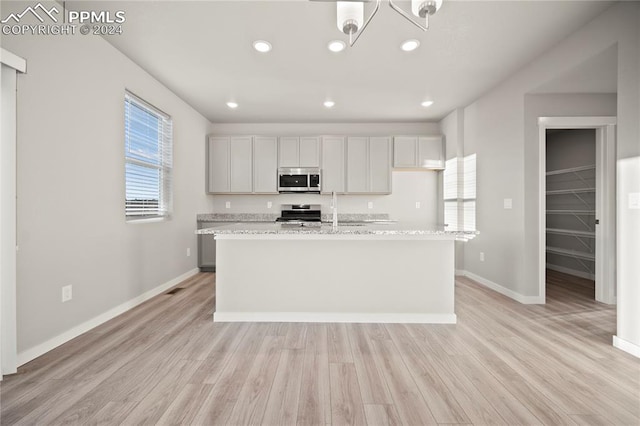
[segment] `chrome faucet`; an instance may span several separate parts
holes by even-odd
[[[332,191],[332,199],[331,203],[332,215],[332,224],[333,230],[337,230],[338,225],[338,221],[337,210],[338,210],[337,203],[337,193],[334,191]]]

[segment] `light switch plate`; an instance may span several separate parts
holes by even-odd
[[[227,201],[225,204],[225,208],[228,209],[232,208],[231,207],[231,205],[230,201]]]
[[[634,193],[629,193],[628,196],[628,208],[631,209],[640,209],[640,193],[636,192]]]
[[[373,202],[369,201],[367,205],[368,209],[373,209]]]
[[[513,203],[512,199],[508,198],[505,198],[504,201],[504,209],[512,209],[513,205]]]
[[[417,201],[415,204],[416,209],[420,209],[421,207],[421,202]]]
[[[273,205],[271,201],[268,201],[267,204],[267,208],[270,209],[271,209]]]

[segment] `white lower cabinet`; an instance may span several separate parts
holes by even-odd
[[[384,194],[391,193],[391,138],[387,137],[347,137],[347,174],[346,193],[377,193]]]

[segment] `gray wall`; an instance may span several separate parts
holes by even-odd
[[[419,223],[429,226],[436,226],[442,221],[438,219],[439,200],[439,171],[393,171],[392,176],[392,195],[340,195],[338,205],[340,213],[388,213],[392,219]],[[380,135],[386,136],[419,134],[424,135],[441,135],[439,123],[274,123],[213,123],[210,128],[211,134],[228,135],[252,134],[259,135]],[[257,213],[279,213],[279,205],[290,203],[317,203],[322,205],[324,211],[329,212],[330,200],[329,195],[298,194],[281,194],[279,195],[212,195],[213,205],[213,212],[224,213],[242,212]],[[231,203],[231,209],[224,208],[227,201]],[[266,205],[270,201],[274,206],[269,210]],[[373,202],[373,209],[368,209],[368,202]],[[415,209],[416,202],[420,202],[420,209]]]
[[[18,292],[17,296],[18,352],[22,353],[59,335],[196,267],[196,212],[210,210],[210,200],[206,197],[204,172],[205,140],[210,122],[99,36],[3,36],[2,46],[27,59],[28,73],[18,77],[18,245]],[[174,125],[174,211],[171,220],[154,223],[134,224],[124,222],[124,89],[130,90],[172,116]],[[61,304],[61,286],[73,285],[73,301]],[[186,248],[191,248],[191,257],[186,256]]]
[[[615,5],[469,106],[464,111],[464,135],[465,155],[477,153],[478,181],[477,226],[482,234],[465,245],[465,269],[520,295],[536,296],[538,292],[538,172],[537,117],[560,115],[617,115],[617,154],[618,158],[617,233],[618,337],[638,347],[640,343],[640,290],[636,284],[640,273],[640,264],[631,258],[640,251],[640,217],[627,204],[628,194],[638,187],[640,147],[640,2],[622,2]],[[528,95],[538,88],[614,45],[617,47],[617,100],[611,95]],[[503,210],[503,198],[513,198],[513,210]],[[479,262],[479,252],[486,252],[486,262]]]

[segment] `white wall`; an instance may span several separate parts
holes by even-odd
[[[339,213],[388,213],[392,219],[419,223],[429,226],[437,226],[441,221],[438,217],[439,171],[393,171],[392,176],[392,195],[340,195],[338,205]],[[209,133],[221,135],[322,135],[382,135],[386,136],[419,134],[424,135],[436,135],[441,133],[439,123],[212,123]],[[213,203],[213,212],[224,213],[279,213],[279,204],[298,203],[317,203],[323,205],[323,211],[329,212],[330,199],[329,195],[299,194],[280,194],[278,195],[212,195]],[[225,205],[227,201],[231,202],[231,208],[226,210]],[[266,208],[269,201],[273,203],[272,209]],[[373,202],[373,209],[368,209],[368,202]],[[416,202],[420,202],[421,208],[416,210]]]
[[[210,210],[210,201],[205,194],[204,160],[205,156],[205,138],[211,123],[100,37],[79,35],[73,36],[2,36],[2,46],[27,59],[29,66],[28,73],[18,78],[18,265],[18,352],[23,353],[35,347],[43,347],[57,336],[196,267],[196,213]],[[174,210],[171,220],[155,223],[133,224],[124,222],[124,92],[126,88],[172,116],[174,127]],[[73,301],[61,303],[61,286],[73,285]],[[191,248],[192,257],[186,257],[186,248]]]
[[[465,246],[465,269],[519,295],[536,297],[538,291],[537,242],[538,186],[537,115],[617,115],[617,152],[619,160],[639,157],[640,148],[640,2],[621,2],[608,9],[601,15],[469,106],[464,111],[464,135],[465,155],[477,153],[478,181],[477,224],[481,234]],[[617,46],[618,55],[617,98],[614,109],[611,95],[591,95],[582,98],[571,95],[538,95],[526,96],[537,88],[583,63],[613,45]],[[630,261],[630,253],[637,252],[638,215],[626,207],[623,194],[619,193],[617,201],[618,214],[617,229],[618,251],[618,294],[638,294],[630,289],[637,284],[639,277],[637,262]],[[640,308],[636,295],[634,300],[618,300],[618,337],[640,347]],[[629,188],[635,172],[618,168],[618,188]],[[513,198],[513,210],[503,209],[503,198]],[[485,252],[486,262],[479,262],[479,252]]]

